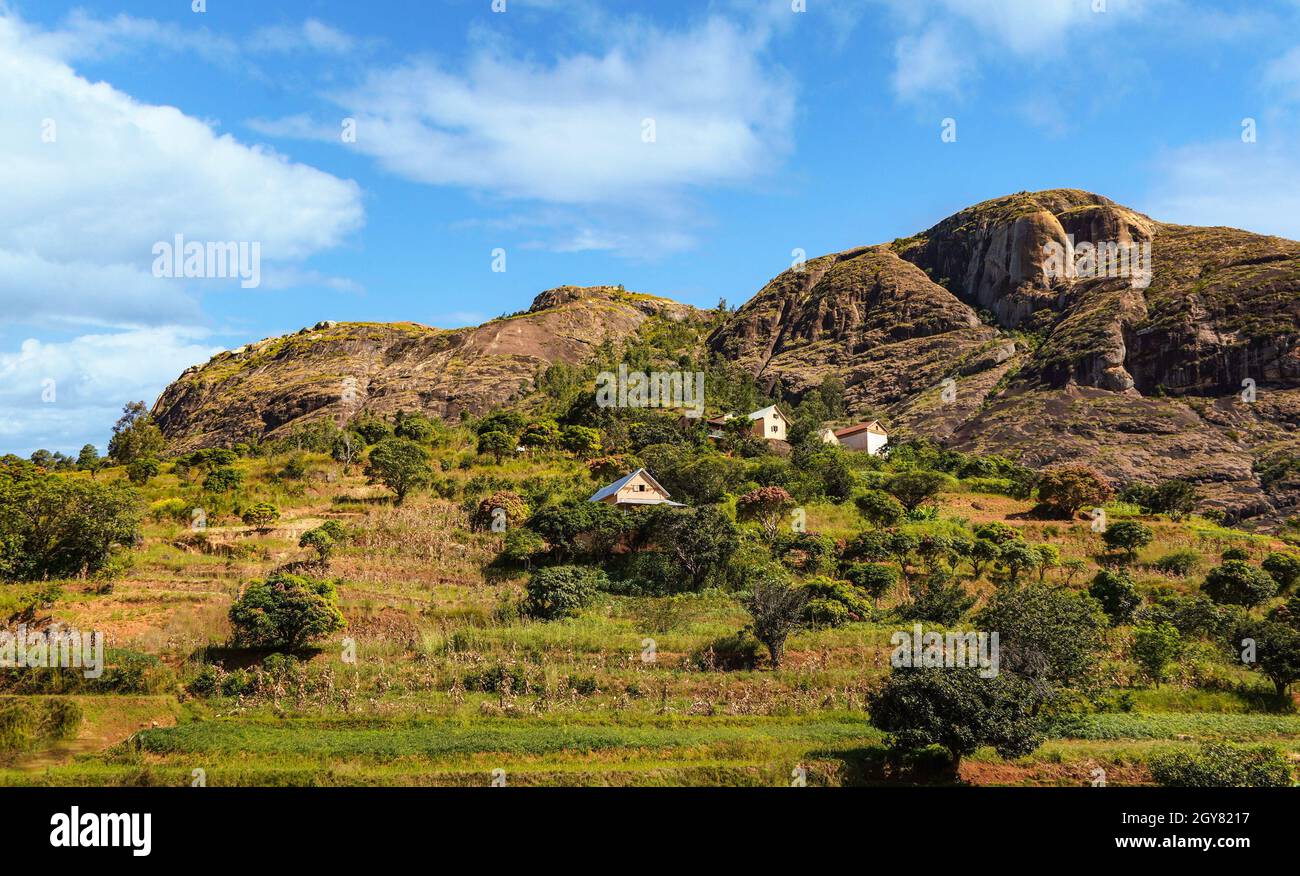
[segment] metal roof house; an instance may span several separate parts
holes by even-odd
[[[669,493],[644,468],[640,468],[609,485],[602,488],[590,497],[589,502],[601,502],[621,507],[664,505],[675,507],[685,507],[680,503],[671,501]]]

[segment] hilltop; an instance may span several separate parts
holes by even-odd
[[[153,415],[176,450],[276,437],[312,419],[416,409],[448,420],[526,401],[546,365],[588,362],[602,342],[621,343],[655,321],[677,320],[712,329],[697,355],[740,364],[775,398],[795,403],[829,376],[843,381],[851,414],[881,418],[900,436],[931,438],[958,450],[1007,455],[1033,467],[1086,461],[1117,482],[1181,478],[1200,484],[1208,502],[1234,520],[1276,521],[1289,515],[1300,498],[1300,459],[1294,431],[1300,419],[1300,243],[1229,228],[1203,228],[1162,223],[1096,194],[1069,189],[1010,195],[972,206],[911,237],[810,259],[775,278],[738,310],[724,318],[674,302],[613,287],[563,288],[542,293],[526,313],[451,332],[412,324],[329,323],[223,354],[183,375],[158,399]],[[1051,264],[1050,245],[1078,251],[1088,244],[1123,246],[1149,255],[1149,277],[1064,275]]]

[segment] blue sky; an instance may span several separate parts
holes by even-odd
[[[453,328],[524,308],[539,291],[563,284],[613,283],[706,306],[742,302],[789,265],[797,248],[812,256],[910,234],[971,203],[1018,190],[1068,186],[1095,190],[1161,220],[1238,226],[1300,239],[1300,0],[1243,3],[1155,0],[802,0],[607,2],[596,0],[493,0],[312,0],[279,4],[241,0],[126,2],[0,0],[0,187],[8,202],[0,228],[0,451],[102,449],[121,404],[154,397],[179,372],[216,351],[326,320],[409,320]],[[154,277],[152,246],[180,233],[189,240],[257,242],[261,248],[261,285]],[[946,118],[957,125],[954,143],[940,138]],[[505,250],[505,272],[491,270],[497,249]],[[1254,119],[1255,142],[1241,136],[1245,119]]]

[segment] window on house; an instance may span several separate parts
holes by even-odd
[[[771,432],[773,433],[777,433],[778,431],[778,426],[774,424],[771,428]]]

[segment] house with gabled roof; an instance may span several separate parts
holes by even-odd
[[[772,405],[748,414],[749,419],[754,422],[753,435],[769,440],[787,441],[787,428],[791,421],[776,405]]]
[[[824,442],[838,444],[849,450],[864,451],[871,455],[876,455],[882,452],[888,441],[888,433],[877,419],[834,430],[823,430],[822,435]]]
[[[674,507],[685,507],[680,503],[672,501],[669,493],[642,467],[613,483],[602,488],[590,497],[589,502],[600,502],[621,507],[668,505]]]

